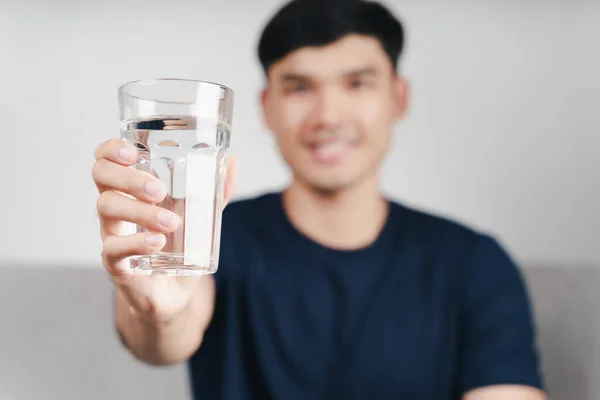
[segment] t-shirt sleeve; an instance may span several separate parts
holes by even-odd
[[[543,380],[541,375],[536,340],[536,334],[530,301],[525,283],[518,268],[510,257],[492,237],[481,236],[467,258],[463,277],[461,322],[460,385],[463,393],[475,388],[501,384],[520,384],[543,389]]]

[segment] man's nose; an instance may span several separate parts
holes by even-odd
[[[318,94],[317,100],[315,103],[314,116],[316,124],[320,126],[335,126],[339,124],[341,117],[343,105],[343,101],[342,94],[335,88],[323,88]]]

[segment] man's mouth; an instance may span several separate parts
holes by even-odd
[[[355,146],[357,142],[357,138],[348,136],[344,137],[340,137],[330,138],[326,140],[321,140],[313,142],[309,146],[315,159],[319,162],[329,164],[340,161],[351,148]]]

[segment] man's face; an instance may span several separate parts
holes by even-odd
[[[394,73],[393,68],[379,41],[370,37],[358,35],[349,35],[327,46],[302,48],[291,53],[270,68],[268,76],[269,86],[263,91],[262,101],[265,120],[269,128],[273,132],[282,155],[293,171],[295,178],[319,191],[332,193],[353,186],[366,178],[376,176],[379,167],[389,148],[393,125],[404,112],[406,100],[406,83]]]

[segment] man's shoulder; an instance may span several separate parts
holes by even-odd
[[[499,260],[510,263],[512,262],[501,241],[491,232],[455,217],[405,204],[397,201],[392,201],[391,204],[399,216],[400,228],[404,235],[441,255],[450,259],[468,261],[475,257],[481,262],[485,262],[491,259]]]
[[[396,200],[390,200],[391,206],[395,214],[399,216],[399,220],[401,228],[408,231],[414,236],[432,239],[451,239],[474,240],[485,234],[474,226],[456,217],[412,205]]]
[[[477,388],[515,384],[519,384],[543,389],[543,378],[540,372],[535,340],[535,328],[527,284],[519,266],[505,249],[500,239],[485,229],[451,217],[398,203],[393,204],[406,225],[405,236],[413,240],[408,247],[413,245],[415,238],[421,246],[416,245],[426,256],[427,262],[422,265],[437,269],[435,274],[425,275],[435,277],[435,282],[442,282],[449,296],[442,297],[445,305],[455,306],[458,337],[461,363],[459,389],[462,394]]]

